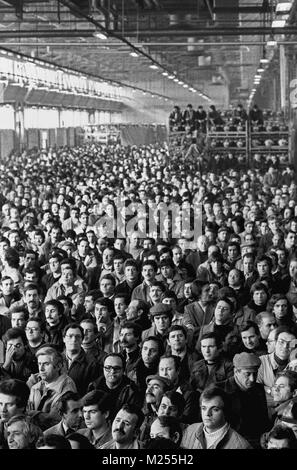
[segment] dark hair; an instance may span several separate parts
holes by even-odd
[[[66,325],[63,330],[63,338],[65,337],[68,330],[71,329],[79,329],[82,335],[82,338],[84,338],[84,333],[83,328],[77,323],[73,322]]]
[[[145,449],[150,449],[155,450],[162,449],[166,450],[167,449],[178,449],[180,448],[177,443],[174,442],[170,439],[169,439],[162,437],[157,437],[153,439],[149,439],[145,447]]]
[[[250,320],[245,321],[240,327],[240,333],[247,331],[251,328],[254,328],[255,334],[258,336],[260,336],[260,332],[257,323],[254,322]]]
[[[151,335],[142,340],[141,346],[141,350],[142,348],[145,343],[149,341],[153,341],[157,343],[158,345],[159,352],[160,356],[164,354],[164,344],[162,340],[159,337]]]
[[[133,334],[135,337],[141,339],[142,329],[139,324],[136,323],[131,321],[125,321],[120,327],[120,333],[124,328],[133,330]]]
[[[156,273],[158,269],[157,263],[153,260],[148,259],[146,260],[142,263],[141,269],[143,269],[144,266],[152,266],[155,272]]]
[[[206,333],[202,334],[200,343],[201,342],[205,339],[214,339],[216,344],[217,349],[218,348],[222,347],[222,341],[220,337],[215,333],[213,332],[208,332],[210,333]]]
[[[103,280],[108,280],[112,282],[114,287],[116,284],[116,280],[114,276],[110,274],[105,274],[100,280],[100,284],[102,281]]]
[[[272,438],[278,440],[288,440],[288,448],[291,449],[296,448],[297,441],[294,432],[291,428],[280,426],[282,425],[277,425],[272,428],[273,429],[269,432],[267,442]]]
[[[52,447],[55,449],[72,449],[70,443],[67,439],[67,438],[62,435],[58,434],[48,434],[42,436],[44,437],[40,437],[36,443],[35,447],[37,449],[43,446],[47,446]]]
[[[275,330],[275,341],[277,341],[278,337],[281,333],[288,333],[294,335],[296,339],[297,337],[295,327],[291,327],[284,325],[280,325],[282,326],[278,326]]]
[[[99,298],[102,297],[102,292],[101,294],[100,290],[94,289],[95,290],[91,290],[86,293],[85,297],[91,297],[93,301],[95,301]]]
[[[113,405],[110,401],[110,399],[109,394],[102,390],[97,389],[89,392],[85,395],[82,398],[82,405],[85,406],[89,406],[96,405],[99,411],[103,413],[109,412]]]
[[[165,292],[163,294],[163,299],[166,298],[174,299],[177,304],[178,298],[177,300],[177,296],[175,292],[171,290],[165,290]]]
[[[12,327],[14,328],[9,328],[4,335],[4,342],[7,344],[8,341],[14,339],[21,338],[25,346],[27,343],[27,338],[24,330],[20,328],[16,327]]]
[[[30,393],[30,389],[26,383],[20,380],[16,379],[8,379],[0,381],[0,393],[6,395],[15,396],[16,400],[16,404],[18,408],[26,408]]]
[[[134,414],[137,416],[136,428],[140,428],[144,420],[144,415],[140,407],[137,406],[133,404],[128,404],[126,403],[121,407],[119,411],[122,410],[126,411],[127,413]]]
[[[65,392],[59,399],[58,404],[58,410],[60,414],[61,415],[62,415],[67,412],[67,409],[68,403],[70,400],[75,401],[79,401],[80,399],[80,397],[78,393],[71,391],[67,391],[69,392]]]
[[[180,444],[182,436],[182,431],[180,423],[178,419],[174,417],[170,416],[158,416],[153,422],[157,420],[158,420],[161,426],[161,427],[165,427],[169,428],[169,436],[172,438],[176,432],[179,434],[179,439],[177,443]]]
[[[175,365],[176,372],[177,370],[178,372],[181,366],[181,361],[180,357],[174,355],[166,354],[164,355],[162,355],[159,360],[159,366],[162,359],[172,359]]]
[[[277,372],[276,379],[280,377],[284,377],[288,379],[288,383],[290,387],[291,391],[293,391],[297,389],[297,373],[296,371],[288,370]]]
[[[108,298],[102,297],[100,297],[96,299],[95,304],[99,304],[107,308],[108,312],[113,314],[114,312],[114,305],[112,300]]]
[[[79,449],[96,449],[91,443],[87,437],[77,432],[73,432],[67,436],[67,440],[77,442],[79,445]]]
[[[181,331],[184,335],[186,339],[187,337],[187,330],[188,332],[187,328],[182,325],[172,325],[168,331],[168,338],[170,334],[170,333],[176,331]]]
[[[173,390],[167,390],[162,396],[159,406],[159,409],[163,398],[164,397],[166,397],[171,401],[172,405],[176,406],[178,411],[178,417],[182,416],[186,404],[185,399],[181,394]]]
[[[126,364],[126,360],[124,356],[122,354],[118,353],[111,353],[107,354],[104,358],[104,360],[103,364],[104,364],[107,358],[112,357],[116,357],[120,358],[120,359],[122,362],[123,370],[125,370]]]
[[[226,420],[228,420],[230,416],[231,410],[231,400],[230,395],[221,388],[217,386],[213,385],[204,389],[202,393],[201,394],[199,401],[201,407],[202,401],[203,400],[204,400],[208,401],[216,397],[220,397],[222,400],[224,404],[224,413]]]
[[[51,299],[44,304],[44,308],[45,308],[49,305],[53,306],[54,307],[58,310],[58,314],[61,318],[63,316],[64,312],[64,306],[60,301],[55,299]]]

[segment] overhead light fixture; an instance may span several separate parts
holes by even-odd
[[[271,27],[274,28],[284,28],[286,24],[286,19],[276,19],[272,21],[272,23]]]
[[[174,78],[173,81],[177,83],[178,82],[179,82],[178,78]]]
[[[169,79],[171,80],[175,78],[175,76],[173,75],[169,75],[168,78]]]
[[[100,31],[95,31],[93,34],[93,36],[99,39],[106,40],[108,39],[107,33],[106,35],[104,32]]]
[[[149,67],[152,69],[157,70],[159,67],[155,64],[151,64]]]
[[[261,59],[260,58],[260,63],[263,64],[265,64],[269,63],[269,59],[268,59],[264,57]]]
[[[188,88],[189,86],[186,84],[183,85],[184,88]]]
[[[277,46],[277,41],[272,39],[270,40],[268,40],[266,44],[268,47],[273,47]]]
[[[281,3],[279,2],[276,7],[276,13],[286,13],[290,12],[290,11],[292,7],[292,2],[285,2]]]
[[[255,77],[253,78],[257,79],[261,79],[261,75],[257,75],[259,74],[255,75]]]
[[[264,68],[260,67],[257,69],[258,74],[259,73],[262,73],[266,70]]]
[[[130,51],[130,56],[135,57],[135,58],[139,56],[139,54],[134,51],[132,51],[131,53]]]
[[[168,72],[166,72],[166,71],[161,74],[166,77],[169,75]]]

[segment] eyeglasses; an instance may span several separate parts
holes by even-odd
[[[122,367],[116,366],[104,366],[104,370],[108,372],[111,372],[113,370],[115,372],[119,373],[122,369]]]
[[[289,349],[293,349],[294,347],[294,345],[292,345],[292,341],[286,341],[282,339],[278,339],[277,342],[283,347],[285,347]]]
[[[26,326],[25,331],[29,331],[27,332],[31,331],[35,332],[39,330],[39,328],[35,327],[27,327]]]

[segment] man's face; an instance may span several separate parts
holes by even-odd
[[[83,407],[83,416],[87,429],[92,430],[100,429],[104,424],[106,419],[106,414],[101,412],[98,408],[98,405],[89,405]]]
[[[113,262],[114,254],[114,250],[113,250],[109,248],[105,248],[102,255],[103,264],[106,266],[112,266]]]
[[[118,318],[122,318],[122,319],[126,317],[126,313],[127,305],[125,299],[126,298],[121,297],[114,299],[114,309],[116,314]]]
[[[247,349],[251,350],[255,348],[259,345],[259,338],[255,331],[254,327],[252,327],[247,330],[242,332],[241,331],[241,335],[242,341],[244,345]]]
[[[243,260],[243,270],[244,274],[247,274],[253,272],[253,268],[254,264],[252,259],[250,258],[244,257]]]
[[[183,351],[186,347],[186,342],[187,340],[183,332],[179,330],[174,330],[176,331],[172,331],[169,333],[168,342],[169,345],[174,352],[179,352]]]
[[[79,328],[69,328],[66,333],[63,339],[65,345],[66,351],[77,353],[81,350],[81,346],[83,339],[82,333],[81,332]]]
[[[215,308],[214,317],[215,315],[215,321],[217,325],[222,325],[226,324],[229,320],[231,316],[231,309],[229,304],[222,300],[220,300],[217,304]]]
[[[119,357],[115,357],[111,356],[112,357],[107,357],[104,362],[104,375],[106,383],[106,385],[110,388],[114,388],[118,385],[119,385],[122,380],[123,375],[124,373],[122,361]]]
[[[253,294],[253,299],[256,305],[260,306],[265,304],[265,303],[267,299],[267,295],[265,291],[261,289],[259,290],[255,290]]]
[[[154,316],[154,323],[158,332],[162,334],[163,334],[167,331],[171,324],[170,318],[168,315],[160,314]]]
[[[295,341],[296,339],[294,335],[290,333],[283,332],[278,335],[275,346],[275,353],[278,358],[282,360],[288,360],[291,350],[294,349],[295,345]]]
[[[153,267],[154,266],[148,265],[144,265],[142,269],[142,275],[145,281],[149,282],[153,280],[155,277],[155,271]]]
[[[95,327],[93,323],[86,321],[82,321],[80,324],[84,331],[84,336],[82,344],[85,345],[91,344],[96,339],[97,335],[95,332]]]
[[[292,398],[294,394],[294,390],[293,392],[289,384],[289,379],[286,377],[281,376],[281,377],[276,378],[274,384],[272,388],[272,395],[274,402],[279,403],[283,402]]]
[[[130,348],[136,346],[137,344],[138,339],[134,334],[133,328],[122,328],[120,332],[120,336],[119,337],[121,345],[124,348]]]
[[[259,327],[260,333],[262,338],[266,340],[267,340],[268,336],[270,332],[271,331],[276,328],[276,323],[275,318],[272,314],[271,316],[265,317],[262,319],[261,324]]]
[[[231,269],[228,275],[228,282],[231,287],[234,286],[236,286],[235,287],[240,285],[240,274],[238,270],[236,269]]]
[[[279,299],[275,304],[273,308],[273,312],[275,316],[276,319],[282,319],[285,315],[286,317],[287,313],[288,303],[286,299]]]
[[[111,319],[111,315],[107,307],[102,305],[98,303],[96,303],[94,313],[97,325],[101,323],[105,323],[105,324],[109,323]]]
[[[165,416],[178,417],[178,409],[176,405],[173,405],[171,401],[168,397],[164,396],[163,395],[157,414],[159,416]]]
[[[33,320],[29,320],[26,325],[25,330],[28,341],[38,341],[42,339],[42,335],[41,330],[39,323]]]
[[[191,298],[192,295],[191,286],[192,283],[191,282],[189,283],[185,283],[184,286],[184,295],[185,299],[187,299]]]
[[[170,265],[166,265],[161,267],[161,272],[162,276],[166,279],[172,279],[174,274],[174,272],[171,266]]]
[[[275,332],[276,328],[275,328],[269,332],[269,336],[268,334],[266,345],[267,343],[267,350],[268,354],[274,352],[276,343],[275,336]]]
[[[100,283],[100,290],[102,293],[104,297],[110,297],[113,295],[115,287],[112,281],[108,279],[102,279]]]
[[[61,319],[57,308],[53,305],[50,304],[45,307],[45,315],[47,324],[51,327],[57,326],[59,323]]]
[[[82,239],[78,245],[78,252],[81,257],[85,257],[88,253],[89,249],[89,243],[87,241],[83,240]]]
[[[72,286],[74,282],[74,277],[73,270],[68,266],[62,266],[61,283],[67,286]]]
[[[124,271],[126,280],[129,282],[134,282],[137,280],[138,276],[138,272],[136,267],[134,266],[127,266]]]
[[[160,403],[161,398],[164,392],[164,383],[157,379],[152,379],[148,382],[146,390],[146,403],[155,404],[155,405]]]
[[[149,340],[144,343],[143,344],[141,353],[142,357],[142,359],[146,367],[150,367],[158,361],[159,355],[159,350],[158,343],[153,340]]]
[[[14,289],[14,283],[12,279],[6,279],[1,283],[2,285],[2,291],[4,295],[11,295],[13,293]]]
[[[24,300],[27,305],[29,309],[29,310],[33,310],[37,308],[39,304],[39,297],[37,289],[30,289],[25,293]]]
[[[86,311],[86,313],[94,312],[95,306],[95,304],[92,296],[90,296],[86,295],[84,302],[84,306]]]
[[[137,415],[129,413],[126,411],[121,409],[117,414],[113,422],[112,427],[112,436],[114,440],[118,443],[123,444],[131,442],[135,439],[137,426],[136,428],[138,419]]]
[[[205,361],[208,363],[215,361],[219,354],[219,352],[218,348],[216,344],[216,340],[213,338],[206,338],[208,339],[203,339],[201,342],[201,352]]]
[[[124,270],[124,259],[114,259],[113,262],[114,271],[118,274],[123,274]]]
[[[178,377],[178,372],[176,369],[175,363],[173,358],[164,358],[160,360],[159,367],[159,374],[161,377],[165,377],[172,381],[172,382],[176,380]]]
[[[266,261],[262,261],[258,263],[257,264],[257,270],[258,272],[260,277],[264,277],[268,276],[270,271],[268,262]]]
[[[23,312],[13,312],[11,315],[11,326],[13,327],[17,327],[23,329],[25,328],[26,324],[25,313]]]
[[[297,272],[297,261],[294,261],[292,260],[289,265],[289,272],[290,276],[293,280],[294,276],[296,276]]]
[[[9,426],[7,429],[7,440],[9,449],[27,449],[29,446],[30,442],[28,437],[24,429],[24,425],[22,422],[18,421]]]
[[[139,301],[137,300],[131,300],[131,301],[126,311],[126,316],[127,320],[132,321],[138,318],[139,314],[138,313],[138,309]]]
[[[154,304],[162,302],[161,301],[162,293],[163,293],[161,288],[158,286],[151,286],[150,289],[149,294],[151,299]]]
[[[235,376],[240,384],[242,388],[247,389],[245,390],[252,388],[256,382],[257,376],[257,369],[236,369],[234,373]]]
[[[74,429],[75,430],[80,429],[80,428],[82,424],[82,416],[83,418],[81,407],[81,402],[80,401],[70,400],[67,402],[67,409],[65,413],[63,413],[63,420],[66,425],[70,428]]]
[[[11,395],[7,395],[3,393],[0,393],[0,418],[1,422],[8,422],[8,420],[12,417],[16,415],[24,413],[24,409],[19,407],[16,403],[17,403],[17,397]]]
[[[173,262],[177,265],[179,264],[182,259],[182,252],[181,248],[177,247],[176,247],[172,250],[173,258]]]
[[[14,351],[13,356],[13,360],[17,360],[16,361],[20,359],[24,356],[25,352],[25,347],[23,341],[21,337],[17,338],[8,340],[7,345],[7,351],[11,350],[12,349]]]
[[[207,303],[211,300],[210,295],[210,287],[208,283],[207,285],[203,286],[201,293],[200,299],[202,303]]]
[[[201,405],[201,415],[204,425],[209,432],[213,432],[221,428],[226,422],[223,409],[224,407],[223,401],[221,397],[215,397],[210,400],[202,400]]]
[[[48,383],[50,383],[54,381],[58,378],[60,370],[60,365],[56,363],[55,364],[54,357],[51,355],[47,355],[43,354],[45,355],[40,355],[38,358],[38,364],[39,374],[41,377],[41,379]]]

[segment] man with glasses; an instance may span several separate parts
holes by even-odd
[[[275,351],[266,355],[260,356],[261,363],[258,372],[257,382],[262,383],[265,389],[267,402],[269,408],[273,407],[273,400],[271,394],[271,390],[274,384],[275,378],[277,373],[283,371],[288,364],[289,363],[290,353],[296,346],[296,335],[293,329],[285,326],[281,326],[275,329]]]
[[[142,403],[142,398],[137,385],[124,374],[125,366],[125,359],[121,354],[115,353],[110,353],[105,357],[103,369],[104,376],[101,375],[99,378],[90,384],[88,389],[89,391],[97,389],[103,390],[108,394],[110,402],[112,404],[112,408],[110,411],[110,419],[112,420],[123,404],[133,404],[141,407]]]
[[[63,339],[65,346],[64,355],[69,377],[71,377],[75,383],[79,395],[82,396],[87,392],[88,385],[100,375],[100,364],[93,359],[92,356],[87,355],[83,349],[82,344],[84,336],[84,330],[78,323],[70,323],[63,329]]]
[[[26,337],[28,341],[28,345],[27,345],[31,352],[31,353],[35,355],[39,348],[44,344],[45,344],[44,335],[44,331],[43,322],[40,318],[36,318],[28,321],[26,326],[25,329]]]

